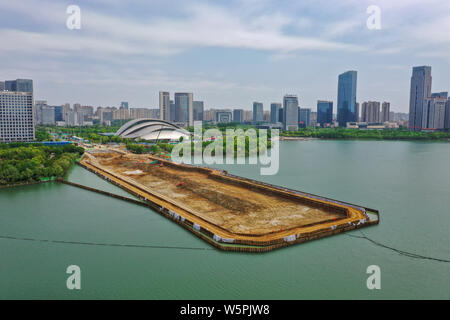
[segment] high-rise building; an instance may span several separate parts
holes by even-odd
[[[395,116],[395,112],[391,111],[389,113],[389,121],[396,121],[394,120]]]
[[[71,111],[71,107],[69,103],[65,103],[63,106],[63,120],[66,121],[66,117],[67,113]],[[99,109],[100,113],[102,109],[100,107]]]
[[[242,123],[244,120],[244,110],[242,109],[234,109],[233,112],[233,122]]]
[[[423,116],[425,105],[425,100],[431,96],[432,79],[430,66],[422,66],[418,67],[413,67],[412,78],[411,76],[410,99],[409,122],[409,128],[412,130],[421,130],[425,127],[426,119],[424,122]]]
[[[155,119],[159,119],[159,108],[155,109],[143,108],[131,108],[130,107],[129,112],[130,119],[149,119],[147,118]]]
[[[259,102],[253,102],[253,123],[255,124],[260,123],[264,121],[264,116],[263,103]]]
[[[42,108],[42,124],[45,125],[54,125],[55,123],[55,109],[52,107],[47,106]]]
[[[35,140],[35,128],[33,95],[32,90],[26,92],[4,91],[0,91],[0,142],[13,142],[22,141],[27,142]]]
[[[66,118],[65,123],[66,121],[66,126],[76,126],[78,124],[77,117],[77,112],[73,111],[68,111],[65,117]],[[112,116],[112,111],[111,114]],[[103,114],[105,114],[104,112]]]
[[[311,109],[307,108],[300,108],[300,107],[298,108],[299,112],[299,124],[303,127],[305,128],[311,126]]]
[[[275,124],[281,122],[279,117],[280,113],[280,109],[282,108],[281,103],[271,103],[270,116],[270,123]]]
[[[438,93],[432,93],[431,96],[433,98],[439,98],[446,99],[447,101],[448,97],[448,92],[440,92]]]
[[[175,93],[175,122],[184,123],[188,124],[189,126],[193,126],[194,119],[193,116],[193,93]]]
[[[386,122],[390,121],[390,103],[388,102],[384,102],[382,103],[381,116],[381,122]]]
[[[5,82],[4,81],[0,81],[0,91],[4,91],[5,89]]]
[[[370,102],[366,102],[362,103],[361,110],[361,116],[360,118],[361,122],[368,122],[375,123],[380,122],[380,102],[372,101],[368,101]]]
[[[295,95],[285,95],[283,98],[283,126],[284,130],[289,131],[297,131],[298,129],[298,106],[299,108],[298,97]]]
[[[327,124],[331,124],[333,120],[333,102],[331,101],[325,101],[319,100],[317,103],[317,122],[319,125],[323,127]]]
[[[278,118],[279,122],[283,124],[284,122],[284,110],[282,106],[279,110],[279,113]]]
[[[128,109],[122,108],[120,108],[113,111],[113,120],[126,120],[130,119],[130,114]],[[81,119],[81,114],[83,114],[83,121],[84,119],[86,114],[85,110],[81,109],[77,109],[77,111],[75,111],[77,114],[77,119]]]
[[[55,122],[59,122],[64,121],[63,118],[63,106],[54,106],[55,120]]]
[[[356,115],[356,103],[357,81],[357,71],[349,71],[339,75],[338,83],[338,90],[337,115],[339,126],[344,127],[346,126],[347,122],[357,122]]]
[[[100,123],[104,125],[110,125],[113,118],[114,111],[118,110],[116,108],[104,107],[98,107],[96,112],[100,120]],[[69,122],[74,122],[74,120],[72,119],[68,119],[68,115],[72,115],[70,109],[69,111],[65,111],[64,118],[66,122],[66,125],[69,125]]]
[[[194,113],[194,121],[203,121],[204,107],[204,102],[202,101],[193,101]]]
[[[43,108],[48,106],[47,103],[47,101],[43,100],[36,100],[35,103],[34,111],[35,115],[34,119],[36,124],[42,124],[43,117],[42,110]]]
[[[210,109],[208,110],[204,110],[204,121],[215,121],[216,117],[216,110],[214,109]]]
[[[33,92],[33,81],[30,79],[18,79],[14,80],[9,80],[5,81],[5,90],[15,92]]]
[[[5,90],[7,91],[16,92],[17,90],[16,91],[17,86],[16,84],[16,80],[6,80],[5,83]]]
[[[446,104],[448,100],[445,98],[425,98],[425,104],[423,108],[422,123],[422,129],[439,130],[443,130],[445,127],[445,120]]]
[[[444,127],[446,130],[450,130],[450,100],[449,98],[446,102],[445,115]]]
[[[121,108],[129,109],[129,105],[128,102],[124,101],[122,101],[120,105],[120,109]]]
[[[249,122],[253,121],[253,111],[251,110],[245,110],[244,113],[244,122]]]
[[[315,112],[311,111],[310,120],[310,122],[311,126],[316,127],[317,123],[317,112]]]
[[[171,117],[170,102],[170,96],[169,92],[165,92],[161,91],[159,93],[159,102],[160,114],[160,118],[161,120],[170,121]]]

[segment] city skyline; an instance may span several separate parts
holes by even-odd
[[[313,108],[318,100],[337,101],[335,81],[337,75],[347,70],[359,70],[358,101],[390,101],[393,110],[406,113],[409,108],[409,89],[410,67],[416,65],[432,65],[435,71],[433,80],[437,92],[450,87],[448,76],[450,72],[448,52],[449,36],[445,31],[449,26],[450,3],[443,1],[377,1],[381,9],[382,30],[368,30],[366,26],[368,1],[346,0],[331,6],[322,1],[309,2],[285,1],[280,5],[274,1],[231,1],[225,4],[209,4],[187,1],[168,4],[161,1],[135,1],[131,7],[128,2],[97,2],[78,1],[81,11],[81,30],[66,29],[66,4],[62,3],[24,1],[20,7],[6,1],[2,4],[0,31],[6,44],[1,53],[0,65],[5,80],[18,77],[35,80],[36,99],[45,99],[57,106],[69,101],[92,106],[116,105],[120,101],[125,100],[135,107],[153,108],[158,106],[158,92],[163,89],[172,92],[195,92],[196,99],[207,102],[206,107],[251,109],[253,101],[258,100],[267,106],[289,93],[298,94],[302,107]],[[47,12],[41,16],[35,12]]]
[[[104,108],[147,109],[151,110],[156,109],[160,110],[163,109],[165,113],[169,102],[171,107],[175,107],[174,100],[170,99],[172,93],[168,91],[160,91],[157,92],[158,96],[158,104],[154,106],[148,106],[146,107],[129,105],[129,101],[120,101],[119,103],[94,105],[90,103],[80,103],[78,99],[74,102],[65,102],[60,104],[51,102],[50,104],[46,97],[35,98],[35,101],[45,101],[48,106],[57,107],[65,105],[80,106],[86,106],[93,107],[95,109],[99,108]],[[254,100],[249,108],[238,106],[225,107],[221,106],[210,106],[204,109],[204,104],[208,102],[206,101],[195,99],[192,104],[202,102],[202,109],[206,110],[223,109],[242,109],[246,111],[253,111],[255,102]],[[283,97],[291,94],[286,94],[278,99],[271,100],[272,102],[268,103],[268,110],[263,111],[270,111],[273,104],[282,104]],[[31,86],[33,86],[33,79],[18,79],[16,80],[12,80],[0,81],[0,85],[4,86],[6,82],[26,81],[31,82]],[[299,100],[299,108],[315,109],[315,105],[309,106],[305,106],[301,105]],[[176,90],[172,95],[181,94],[193,94],[193,92],[185,93]],[[339,77],[350,72],[357,72],[355,71],[348,71],[343,74],[339,75],[337,83],[339,92]],[[357,97],[357,90],[356,92],[356,103],[357,107],[361,103]],[[256,102],[262,105],[264,110],[265,102]],[[328,101],[326,100],[317,99],[315,103],[322,101]],[[0,87],[0,90],[8,90],[8,88]],[[338,101],[338,99],[329,101],[333,102]],[[386,99],[382,99],[378,101],[382,101],[385,102]],[[395,112],[403,113],[399,111],[394,109]],[[164,117],[164,120],[168,120],[169,118]],[[280,101],[282,102],[275,102],[275,100]],[[21,91],[27,91],[26,89]],[[444,93],[445,91],[440,92]]]

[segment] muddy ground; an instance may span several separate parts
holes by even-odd
[[[95,155],[100,164],[113,171],[134,180],[159,193],[184,204],[196,211],[199,216],[210,222],[236,233],[265,233],[319,222],[344,216],[307,206],[296,201],[258,192],[244,187],[226,183],[211,178],[205,173],[186,171],[182,169],[154,164],[148,164],[152,161],[142,155],[132,155],[122,156],[112,153],[100,153]],[[139,169],[143,172],[137,174]],[[181,181],[182,185],[177,186]]]

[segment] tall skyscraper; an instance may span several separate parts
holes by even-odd
[[[120,105],[120,109],[121,108],[129,109],[129,105],[128,102],[124,101],[122,101]]]
[[[279,118],[280,110],[282,108],[281,103],[271,103],[270,116],[270,123],[275,124],[279,122],[281,122]]]
[[[333,120],[333,102],[331,101],[323,101],[319,100],[317,103],[317,123],[321,125],[323,127],[327,124],[331,124]]]
[[[390,121],[390,103],[388,102],[384,102],[382,103],[381,118],[381,122],[386,122]]]
[[[301,110],[299,106],[298,111],[299,109],[299,124],[303,127],[305,128],[311,126],[311,109],[307,108],[301,108]]]
[[[425,100],[431,96],[432,79],[431,72],[431,66],[420,66],[418,67],[413,67],[412,78],[411,76],[410,98],[409,121],[409,129],[419,131],[426,126],[423,120],[423,116],[425,104]]]
[[[4,81],[0,81],[0,91],[4,91],[5,89],[5,82]]]
[[[298,106],[299,108],[298,97],[295,95],[285,95],[283,99],[283,124],[284,130],[289,131],[297,131],[298,129]]]
[[[168,92],[160,91],[159,94],[159,100],[160,116],[160,120],[170,121],[170,93]]]
[[[263,103],[257,102],[253,102],[253,122],[254,124],[263,122],[264,120],[264,116]]]
[[[0,91],[0,142],[13,142],[22,141],[27,142],[35,140],[35,128],[33,95],[32,90],[26,92],[4,91]]]
[[[204,102],[202,101],[193,101],[194,113],[194,121],[203,121],[204,106]]]
[[[345,127],[347,122],[356,122],[356,103],[357,81],[357,71],[348,71],[340,75],[339,74],[338,85],[338,106],[337,115],[339,126]]]
[[[189,125],[189,126],[193,126],[194,119],[193,116],[193,93],[175,93],[175,121],[181,123],[185,123]]]
[[[244,110],[242,109],[234,109],[233,112],[233,122],[242,123],[244,120]]]

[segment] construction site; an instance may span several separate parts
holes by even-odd
[[[264,252],[293,244],[320,238],[350,230],[379,223],[378,211],[306,193],[231,175],[225,171],[202,167],[175,163],[164,157],[146,154],[142,155],[134,154],[118,149],[89,150],[78,164],[138,197],[154,210],[172,220],[219,249],[231,251]]]

